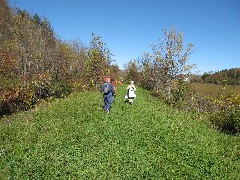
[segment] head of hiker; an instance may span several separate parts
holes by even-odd
[[[134,85],[134,81],[131,81],[131,85]]]
[[[110,78],[108,77],[106,77],[105,80],[106,83],[110,83]]]

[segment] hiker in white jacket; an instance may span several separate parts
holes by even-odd
[[[127,88],[126,88],[128,91],[126,97],[125,95],[125,99],[128,99],[128,102],[132,105],[134,100],[136,97],[136,92],[135,94],[136,88],[134,84],[134,81],[131,81],[130,86],[129,84]]]

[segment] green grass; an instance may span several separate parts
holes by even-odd
[[[193,114],[180,112],[169,107],[151,97],[149,93],[139,88],[137,90],[137,98],[134,105],[124,104],[125,86],[118,87],[118,93],[110,114],[103,113],[102,106],[103,102],[101,94],[97,92],[76,93],[65,99],[55,100],[43,108],[19,113],[9,117],[2,118],[0,124],[0,179],[87,179],[204,179],[240,179],[240,136],[229,136],[210,129],[205,123],[197,120]]]

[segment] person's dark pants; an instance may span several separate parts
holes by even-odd
[[[113,94],[111,98],[111,103],[113,103],[115,97],[114,96]]]
[[[110,110],[111,105],[112,101],[112,93],[108,93],[110,94],[104,95],[104,110],[108,110],[106,109]]]

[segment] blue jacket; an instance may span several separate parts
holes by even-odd
[[[104,89],[106,84],[110,85],[109,86],[109,93],[108,94],[111,93],[111,94],[115,94],[114,86],[110,83],[105,83],[101,86],[100,91],[102,93],[104,93]],[[103,94],[106,95],[107,95],[107,94]]]

